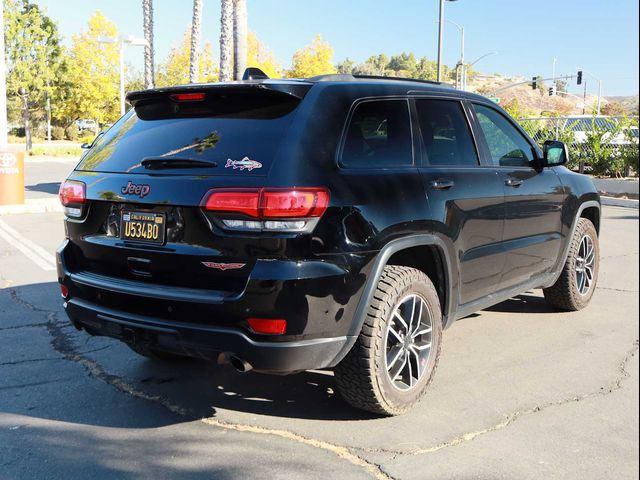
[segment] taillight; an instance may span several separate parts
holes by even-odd
[[[61,295],[65,300],[69,295],[69,291],[67,287],[65,285],[61,284],[60,285]]]
[[[224,228],[239,230],[255,230],[297,232],[311,231],[328,206],[329,202],[329,191],[325,188],[306,188],[284,189],[255,188],[256,189],[214,189],[207,192],[202,203],[202,208],[207,212],[215,213]],[[240,217],[251,217],[249,220]]]
[[[72,180],[66,180],[61,184],[59,192],[59,197],[64,209],[66,216],[78,218],[82,216],[82,206],[86,201],[86,187],[83,182]]]

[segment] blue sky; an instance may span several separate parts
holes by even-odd
[[[475,67],[481,71],[491,73],[551,76],[553,57],[557,58],[556,73],[572,73],[579,67],[602,79],[604,95],[630,95],[638,93],[639,32],[638,28],[639,2],[635,0],[459,0],[445,5],[446,18],[465,26],[467,61],[472,61],[486,52],[497,50],[498,54],[482,60]],[[289,67],[294,51],[310,42],[318,32],[335,48],[335,62],[348,57],[359,62],[376,53],[395,54],[406,50],[435,60],[437,52],[437,32],[438,0],[248,0],[249,26],[272,50],[282,66]],[[140,0],[33,0],[47,9],[49,15],[57,21],[66,42],[70,42],[71,36],[85,28],[91,14],[98,8],[117,25],[122,34],[142,36],[142,9]],[[191,0],[154,0],[156,62],[162,61],[172,46],[177,45],[190,22],[192,7]],[[204,0],[203,19],[203,39],[212,42],[217,60],[220,4],[219,0]],[[445,24],[444,61],[452,66],[460,56],[460,33],[451,24]],[[142,69],[142,48],[130,47],[126,52],[126,61],[137,69]],[[595,92],[595,82],[590,82],[588,90]]]

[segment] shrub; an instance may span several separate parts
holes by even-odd
[[[71,141],[77,141],[79,136],[78,129],[76,125],[71,125],[65,129],[65,134],[67,139]]]
[[[71,146],[39,146],[33,147],[29,154],[29,155],[48,156],[58,157],[63,156],[69,156],[78,157],[82,155],[84,151],[82,148],[75,146],[69,145]]]
[[[63,127],[59,126],[53,126],[51,129],[51,138],[54,140],[64,140],[65,136],[65,131]]]

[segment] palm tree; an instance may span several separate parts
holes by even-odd
[[[200,33],[202,17],[202,0],[194,0],[193,9],[190,58],[189,83],[195,83],[198,81],[199,73],[199,51]]]
[[[247,9],[246,0],[234,0],[234,13],[233,18],[234,22],[234,76],[236,80],[240,80],[242,77],[246,68],[247,54]]]
[[[154,60],[153,37],[153,0],[142,0],[143,14],[143,23],[144,37],[147,43],[146,43],[144,51],[144,87],[147,89],[154,88]]]
[[[220,51],[220,81],[228,81],[232,80],[233,74],[233,68],[232,64],[233,54],[233,20],[234,0],[221,0]]]

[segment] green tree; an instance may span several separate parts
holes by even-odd
[[[97,40],[102,37],[113,38],[118,37],[118,31],[114,23],[110,21],[98,10],[89,19],[88,30],[72,37],[72,45],[68,61],[69,65],[67,76],[71,86],[60,108],[54,111],[54,118],[67,125],[77,119],[94,119],[98,125],[115,121],[120,116],[119,101],[119,46],[115,43],[102,43]]]
[[[355,62],[347,57],[342,61],[335,65],[337,73],[342,74],[353,74],[356,66]]]
[[[391,57],[388,63],[388,67],[387,68],[394,71],[394,75],[401,76],[410,76],[415,71],[417,64],[415,56],[412,52],[408,53],[402,52],[401,54],[392,56]]]
[[[10,99],[8,106],[21,108],[26,140],[26,149],[30,152],[32,145],[32,115],[38,112],[43,113],[47,102],[47,98],[51,98],[59,83],[58,78],[65,67],[56,23],[43,13],[37,5],[26,0],[5,0],[4,17],[5,52],[7,67],[7,94]]]
[[[333,54],[333,49],[328,42],[323,41],[319,34],[314,39],[311,44],[294,53],[291,70],[287,72],[287,77],[300,78],[308,78],[316,75],[336,73],[336,70],[332,62]]]
[[[412,77],[417,79],[424,80],[435,81],[437,78],[437,61],[429,60],[425,57],[421,57],[417,63],[412,73]]]
[[[184,34],[180,45],[171,49],[165,60],[158,68],[156,83],[159,87],[165,86],[180,85],[189,83],[189,78],[191,39],[191,31],[190,27]],[[218,71],[215,67],[212,51],[212,47],[210,42],[206,42],[204,47],[198,56],[198,72],[196,82],[209,82],[217,80],[218,76]]]

